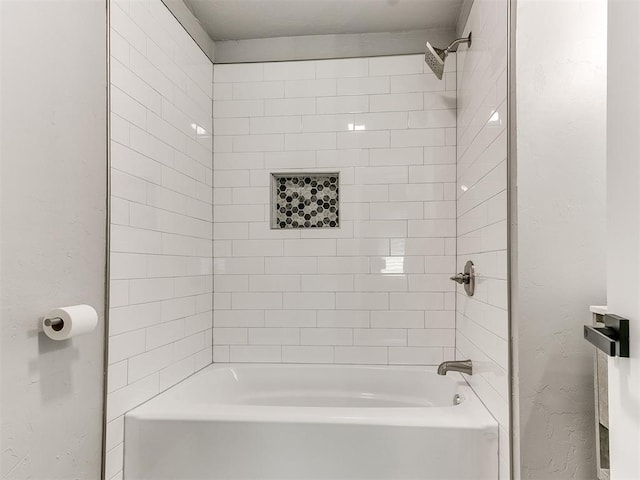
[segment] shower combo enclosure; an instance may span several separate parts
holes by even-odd
[[[428,45],[427,54],[213,65],[160,0],[110,3],[111,162],[111,287],[105,478],[230,478],[341,478],[509,478],[506,139],[507,2],[475,1],[461,35],[445,51]],[[441,362],[467,359],[473,362],[473,375],[436,376],[435,369]],[[474,296],[449,278],[471,260],[476,268]]]

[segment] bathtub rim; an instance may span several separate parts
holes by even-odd
[[[204,377],[213,370],[236,368],[275,368],[338,369],[342,368],[359,369],[418,371],[436,375],[434,366],[375,365],[293,364],[236,363],[210,364],[172,387],[132,409],[125,414],[125,422],[134,421],[195,421],[286,423],[336,424],[421,427],[476,429],[488,429],[497,432],[498,424],[460,373],[453,373],[456,390],[464,399],[461,404],[448,406],[374,407],[332,407],[310,406],[273,406],[202,403],[178,401],[170,397],[180,388],[198,381],[199,377]]]

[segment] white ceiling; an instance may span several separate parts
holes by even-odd
[[[425,29],[454,28],[459,16],[463,0],[184,0],[196,17],[213,40],[236,40],[293,36],[356,33],[398,32]]]

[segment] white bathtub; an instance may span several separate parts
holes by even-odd
[[[498,479],[498,425],[459,374],[439,376],[430,368],[402,367],[280,365],[215,365],[205,369],[127,414],[125,420],[125,480],[312,479],[413,479]],[[461,404],[454,406],[456,394]]]

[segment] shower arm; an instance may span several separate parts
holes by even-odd
[[[468,37],[465,37],[459,38],[450,43],[448,47],[444,50],[447,54],[453,52],[457,51],[457,48],[460,44],[465,43],[470,47],[472,42],[471,33],[470,33]]]

